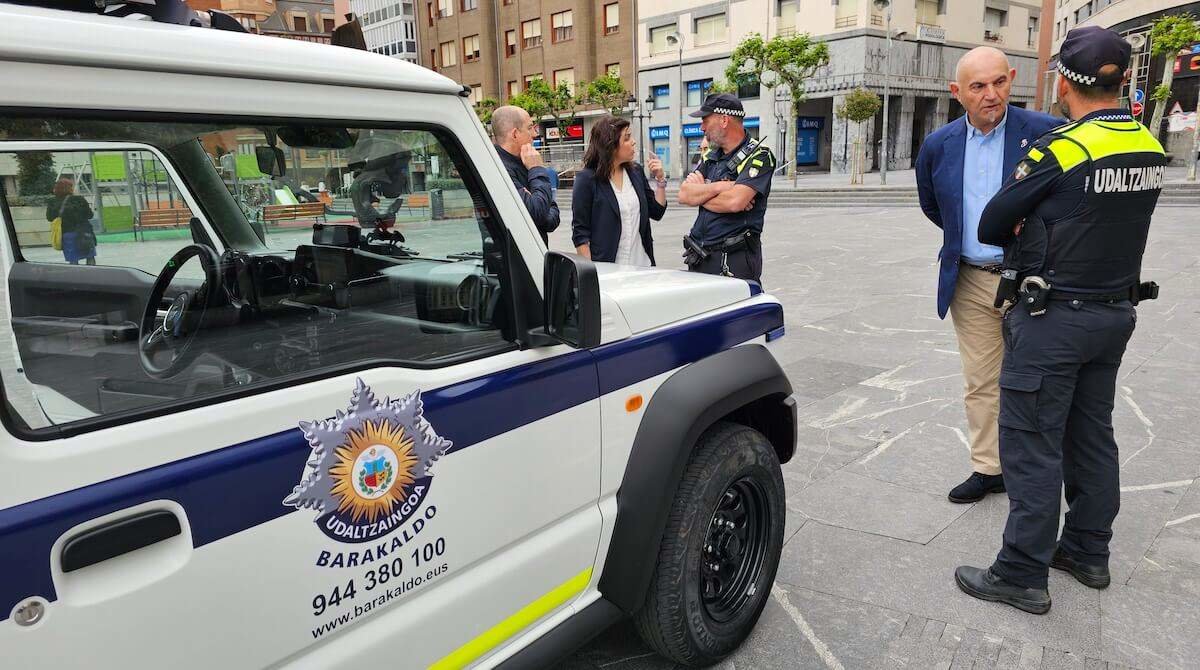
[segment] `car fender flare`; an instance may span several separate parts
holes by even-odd
[[[795,447],[795,404],[789,379],[769,351],[759,343],[734,347],[686,366],[668,378],[653,395],[641,420],[617,495],[617,516],[598,588],[605,598],[629,615],[641,608],[651,580],[668,516],[681,476],[702,433],[720,419],[755,409],[753,415],[768,423],[765,431],[783,463],[790,459]]]

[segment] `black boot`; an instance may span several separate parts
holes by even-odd
[[[956,503],[972,503],[981,500],[989,493],[1000,493],[1005,491],[1003,475],[988,475],[975,472],[963,482],[952,489],[948,496],[949,501]]]
[[[1059,547],[1056,550],[1049,567],[1069,572],[1078,581],[1086,586],[1096,589],[1103,589],[1109,586],[1111,582],[1110,572],[1107,566],[1086,564],[1078,562]]]
[[[1048,590],[1022,587],[1008,583],[989,568],[983,569],[967,566],[961,566],[956,569],[955,580],[960,589],[973,597],[983,600],[1007,604],[1021,610],[1035,614],[1044,614],[1051,609],[1051,600]]]

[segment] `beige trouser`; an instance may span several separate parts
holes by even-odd
[[[950,311],[956,331],[963,370],[966,411],[970,436],[970,448],[973,471],[988,475],[1001,474],[998,445],[999,378],[1003,357],[1002,312],[993,306],[994,299],[999,282],[999,276],[962,263],[959,269],[955,295],[950,306]]]

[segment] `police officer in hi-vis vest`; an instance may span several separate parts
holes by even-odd
[[[1047,585],[1049,567],[1066,571],[1086,586],[1101,589],[1109,585],[1109,543],[1120,499],[1118,453],[1111,420],[1118,369],[1135,326],[1137,301],[1157,297],[1157,284],[1141,282],[1140,272],[1151,218],[1163,184],[1166,157],[1157,139],[1118,105],[1130,62],[1131,46],[1113,31],[1093,26],[1071,30],[1060,50],[1058,98],[1072,122],[1041,137],[981,215],[979,241],[1006,248],[999,301],[1014,302],[1003,321],[1005,350],[1000,379],[1000,455],[1010,506],[1002,547],[990,568],[958,567],[955,577],[961,589],[972,596],[1042,615],[1052,607]],[[1060,498],[1064,485],[1068,511],[1059,534]]]
[[[701,125],[710,147],[696,170],[687,175],[677,197],[682,205],[699,207],[699,213],[690,233],[684,239],[684,259],[690,271],[761,281],[762,265],[761,237],[771,182],[776,165],[770,149],[746,133],[743,126],[745,111],[738,97],[730,94],[712,94],[707,97],[699,110],[690,116],[702,118]]]

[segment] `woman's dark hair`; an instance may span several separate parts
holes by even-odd
[[[624,130],[630,126],[629,121],[610,115],[605,115],[591,129],[589,145],[584,155],[584,167],[593,170],[598,179],[608,180],[615,166],[616,152],[621,140]]]

